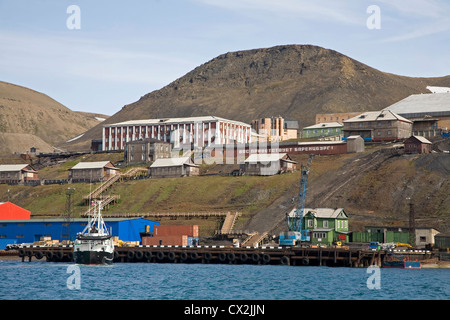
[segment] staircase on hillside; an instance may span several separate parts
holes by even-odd
[[[87,202],[92,201],[90,200],[100,199],[103,192],[104,192],[115,183],[119,181],[127,180],[137,176],[143,173],[143,172],[147,173],[147,168],[140,167],[136,167],[128,170],[127,172],[114,175],[103,183],[97,188],[91,192],[86,196],[82,198]],[[117,201],[120,197],[119,195],[108,195],[104,197],[103,196],[101,205],[102,209],[108,205],[112,203]],[[81,215],[83,216],[87,216],[91,210],[97,210],[97,203],[91,208]],[[89,202],[89,206],[91,205]]]
[[[231,233],[238,216],[241,214],[238,212],[228,212],[226,216],[220,232],[222,234],[227,234]]]
[[[121,197],[118,195],[109,195],[102,199],[101,204],[101,209],[105,209],[104,208],[112,203],[114,203]],[[98,204],[97,202],[93,202],[89,208],[90,209],[86,210],[82,215],[81,213],[81,217],[88,217],[91,211],[94,212],[98,210]]]
[[[258,232],[256,232],[249,234],[249,235],[241,244],[241,245],[245,245],[248,244],[256,247],[257,246],[261,243],[266,236],[267,236],[268,232],[264,232],[263,234],[259,234]]]

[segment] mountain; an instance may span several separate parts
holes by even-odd
[[[53,146],[80,135],[101,122],[95,117],[106,117],[99,115],[72,111],[63,105],[46,95],[42,93],[20,86],[5,82],[0,82],[0,148],[3,153],[12,153],[16,152],[20,153],[29,151],[31,147],[37,147],[39,152],[49,152],[53,151]]]
[[[415,78],[391,74],[377,70],[333,50],[311,45],[284,45],[275,47],[233,52],[223,54],[200,66],[161,89],[148,93],[135,102],[125,106],[117,113],[108,119],[105,123],[114,123],[128,120],[167,117],[181,117],[211,115],[247,122],[260,117],[281,116],[291,120],[298,120],[300,127],[314,124],[315,113],[324,113],[380,110],[412,94],[429,92],[425,86],[450,86],[450,76],[439,78]],[[75,148],[86,147],[91,139],[101,139],[101,124],[88,131],[84,136],[69,147]]]

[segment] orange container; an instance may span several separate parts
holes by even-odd
[[[142,244],[145,245],[162,245],[166,246],[170,245],[187,246],[188,244],[188,236],[186,235],[170,235],[168,236],[160,236],[146,237],[142,237]]]
[[[160,226],[155,226],[154,235],[157,236],[173,236],[186,235],[190,237],[198,237],[198,225],[158,225]]]

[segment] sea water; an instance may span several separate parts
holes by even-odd
[[[102,266],[91,266],[40,261],[0,261],[0,300],[378,300],[446,300],[450,298],[450,269],[379,269],[307,266],[198,264],[120,263]]]

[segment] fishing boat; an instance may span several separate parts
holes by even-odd
[[[88,217],[88,223],[83,231],[77,234],[74,244],[74,259],[77,264],[109,264],[113,262],[114,252],[114,247],[111,234],[108,231],[101,214],[101,201],[97,201],[94,206],[94,213]]]
[[[421,267],[421,262],[419,261],[410,261],[406,258],[402,258],[395,255],[391,252],[388,252],[388,253],[385,259],[382,264],[383,269],[384,268],[391,268],[412,269],[420,269]]]

